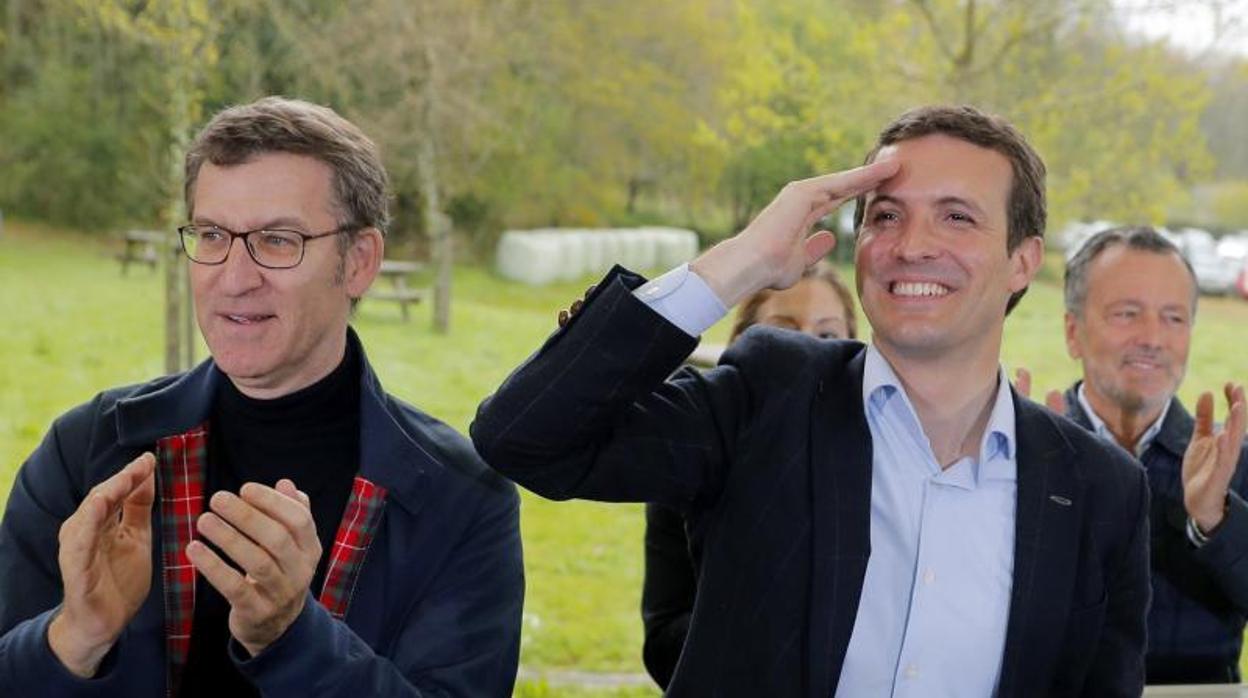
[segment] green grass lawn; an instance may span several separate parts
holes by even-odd
[[[9,221],[0,242],[0,286],[5,332],[0,334],[0,502],[6,495],[17,468],[57,415],[106,387],[145,380],[162,372],[162,277],[134,266],[124,279],[112,257],[121,245]],[[529,668],[613,672],[641,672],[639,603],[643,520],[639,506],[547,502],[525,494],[522,517],[528,584],[521,662]],[[381,378],[390,391],[465,431],[478,403],[555,328],[556,312],[582,293],[591,280],[534,289],[502,281],[486,270],[466,267],[456,270],[452,333],[442,337],[430,331],[427,307],[418,308],[411,323],[402,323],[396,306],[364,302],[354,323]],[[1008,369],[1024,365],[1032,370],[1037,391],[1066,387],[1077,375],[1077,366],[1066,357],[1061,331],[1060,261],[1055,256],[1008,323],[1004,359]],[[1190,402],[1199,390],[1214,388],[1226,380],[1244,381],[1247,364],[1240,352],[1248,343],[1248,304],[1230,299],[1203,299],[1183,398]],[[605,695],[629,698],[658,695],[650,689],[575,690],[526,681],[516,694],[527,697]],[[722,322],[708,334],[712,341],[725,341],[728,322]]]

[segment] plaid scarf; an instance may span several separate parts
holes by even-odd
[[[187,544],[196,537],[195,522],[203,510],[209,424],[205,423],[185,433],[160,439],[156,444],[157,475],[160,498],[161,554],[166,626],[167,672],[170,695],[176,695],[189,650],[194,612],[196,573],[185,552]],[[386,499],[386,489],[357,475],[331,550],[323,587],[318,599],[334,618],[341,619],[346,615],[363,562],[376,530]]]

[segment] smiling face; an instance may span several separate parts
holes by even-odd
[[[362,295],[376,274],[382,251],[381,235],[373,228],[358,232],[344,260],[337,235],[305,242],[303,262],[291,269],[266,269],[254,263],[241,240],[234,241],[226,261],[219,265],[188,264],[198,323],[216,364],[247,395],[264,398],[277,397],[308,386],[331,372],[343,356],[351,298]],[[237,165],[221,167],[204,162],[194,187],[194,224],[215,225],[237,232],[266,228],[284,228],[312,235],[337,228],[330,167],[312,157],[269,152]]]
[[[1012,253],[1007,253],[1008,201],[1013,175],[1009,160],[998,152],[946,135],[929,135],[888,145],[880,150],[875,160],[896,159],[902,164],[898,174],[867,195],[856,247],[857,285],[863,308],[872,326],[874,343],[889,357],[925,359],[959,357],[997,362],[1006,307],[1010,295],[1028,285],[1043,256],[1039,237],[1025,237]]]
[[[1069,354],[1082,362],[1087,397],[1098,413],[1107,414],[1106,407],[1154,420],[1177,390],[1184,376],[1190,343],[1193,317],[1194,279],[1176,254],[1133,249],[1121,244],[1101,251],[1087,269],[1087,295],[1080,315],[1066,314],[1066,337]]]

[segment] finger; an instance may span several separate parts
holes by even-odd
[[[1021,395],[1028,398],[1031,398],[1031,386],[1032,384],[1030,372],[1026,369],[1021,367],[1016,369],[1015,386],[1016,391]]]
[[[1221,436],[1223,440],[1220,444],[1219,457],[1224,463],[1223,467],[1228,471],[1227,482],[1233,475],[1239,459],[1245,437],[1245,429],[1248,418],[1248,407],[1245,403],[1244,390],[1242,386],[1238,386],[1229,391],[1231,398],[1230,411]]]
[[[1243,386],[1227,383],[1224,389],[1228,403],[1229,413],[1224,429],[1233,434],[1239,434],[1239,438],[1242,440],[1246,424],[1246,416],[1248,416],[1248,406],[1245,399],[1245,391]]]
[[[153,473],[155,468],[155,458],[149,451],[142,454],[112,476],[94,487],[88,495],[88,499],[93,498],[102,499],[108,510],[115,512],[117,507]]]
[[[253,607],[259,594],[252,584],[248,582],[244,576],[225,562],[205,544],[199,541],[191,541],[185,549],[188,558],[196,569],[232,606]]]
[[[1059,390],[1051,390],[1046,393],[1045,403],[1048,408],[1056,413],[1063,414],[1066,410],[1065,397]]]
[[[284,571],[276,559],[214,513],[209,512],[201,515],[197,521],[197,530],[209,541],[216,545],[222,552],[248,575],[267,588],[285,580]]]
[[[255,507],[238,496],[226,491],[218,491],[210,500],[210,510],[281,562],[288,557],[287,550],[295,548],[294,541],[286,527],[280,522]]]
[[[569,315],[567,310],[560,310],[557,317],[558,319],[558,325],[561,327],[565,327],[569,319]]]
[[[315,524],[310,511],[310,507],[302,503],[297,499],[258,483],[247,483],[239,490],[243,500],[282,525],[300,548],[306,551],[316,550],[319,542],[316,536]]]
[[[897,174],[900,168],[899,160],[888,158],[849,170],[815,177],[802,181],[804,186],[808,185],[823,194],[830,201],[839,200],[837,204],[876,188],[879,184]]]
[[[275,488],[279,492],[284,495],[295,499],[306,508],[310,509],[310,498],[305,492],[298,490],[293,481],[283,478],[276,483]]]
[[[596,287],[596,284],[592,284],[588,286],[584,295],[585,298],[592,294]]]
[[[1213,431],[1213,413],[1214,407],[1212,394],[1206,391],[1201,393],[1198,399],[1196,407],[1195,424],[1193,434],[1194,438],[1202,437],[1212,435]]]
[[[575,300],[571,305],[569,311],[569,315],[574,315],[579,312],[583,305],[583,300]]]
[[[144,478],[122,503],[121,524],[130,528],[148,529],[151,525],[151,512],[155,497],[155,475],[154,470]]]
[[[813,265],[832,251],[836,244],[836,236],[828,230],[820,230],[809,237],[804,241],[806,260],[806,266]]]

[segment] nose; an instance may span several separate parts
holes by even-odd
[[[1135,342],[1138,346],[1150,349],[1159,349],[1163,343],[1164,328],[1162,319],[1152,313],[1143,313],[1141,321],[1138,326],[1138,331],[1135,336]]]
[[[260,286],[263,282],[263,275],[261,267],[254,261],[242,238],[233,238],[231,242],[225,261],[221,263],[218,285],[221,290],[231,296],[242,295]]]
[[[929,225],[920,219],[912,218],[898,228],[894,244],[893,251],[896,258],[903,261],[914,262],[933,258],[938,255],[938,249],[935,244]]]

